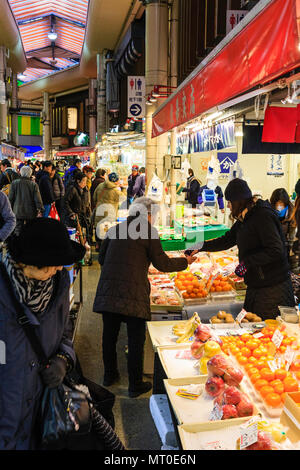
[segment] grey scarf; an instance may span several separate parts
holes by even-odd
[[[45,281],[41,281],[29,278],[25,276],[22,268],[13,260],[9,254],[7,254],[3,261],[16,293],[19,301],[24,304],[35,314],[42,313],[47,308],[53,292],[54,282],[52,277]]]

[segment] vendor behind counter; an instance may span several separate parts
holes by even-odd
[[[225,235],[214,240],[207,241],[200,245],[195,245],[185,252],[187,256],[200,251],[212,252],[226,250],[236,245],[238,246],[240,263],[235,273],[244,278],[247,288],[244,308],[249,312],[255,313],[264,319],[275,318],[279,314],[278,305],[295,307],[295,302],[291,280],[289,272],[289,267],[284,237],[279,219],[268,201],[257,200],[253,197],[250,189],[246,181],[236,178],[229,183],[225,191],[225,195],[232,217],[236,220],[231,229]],[[193,262],[194,258],[190,257],[189,263]]]

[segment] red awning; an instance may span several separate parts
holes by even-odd
[[[271,0],[269,4],[249,22],[246,17],[253,12],[249,12],[244,19],[246,26],[236,35],[203,67],[203,63],[199,65],[187,80],[179,88],[153,115],[152,137],[156,137],[175,127],[183,124],[217,106],[249,90],[258,85],[264,84],[300,66],[299,38],[297,24],[297,16],[300,16],[300,0]]]
[[[94,148],[92,147],[75,147],[71,148],[59,151],[55,153],[55,157],[74,156],[85,156],[89,154],[90,152],[94,151]]]

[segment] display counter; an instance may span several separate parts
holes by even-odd
[[[230,230],[226,225],[221,224],[219,225],[211,225],[195,227],[184,227],[185,239],[178,239],[161,240],[164,251],[169,251],[184,250],[189,248],[195,244],[222,236]]]

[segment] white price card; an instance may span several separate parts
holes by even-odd
[[[247,312],[245,309],[242,309],[240,313],[237,315],[236,320],[238,323],[242,323],[241,322],[244,318],[246,316]]]
[[[253,337],[258,339],[259,338],[263,337],[265,335],[260,332],[257,333],[256,333],[252,335]]]
[[[213,408],[213,409],[211,413],[210,420],[213,421],[221,420],[223,415],[223,412],[221,407],[216,403]]]
[[[245,427],[241,427],[240,445],[240,449],[243,449],[257,442],[258,438],[258,428],[257,423],[253,423],[252,425],[246,428]]]
[[[283,338],[283,336],[279,329],[276,329],[272,337],[272,341],[276,347],[277,348],[279,348],[282,342]]]
[[[296,352],[292,350],[290,346],[287,346],[287,348],[284,355],[285,365],[286,370],[288,371],[294,359],[295,353]]]

